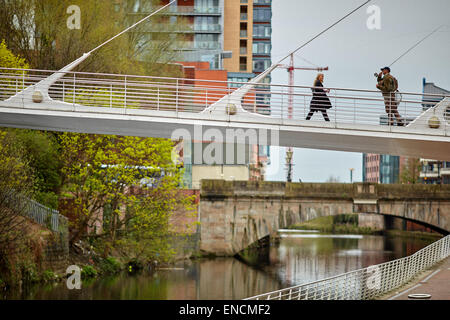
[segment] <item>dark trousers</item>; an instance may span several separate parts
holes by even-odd
[[[314,112],[318,112],[320,111],[322,114],[325,121],[330,121],[330,120],[327,113],[326,109],[319,109],[321,110],[310,110],[306,118],[306,120],[310,120],[314,113]]]

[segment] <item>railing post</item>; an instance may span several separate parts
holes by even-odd
[[[112,108],[113,96],[112,98],[113,92],[113,86],[114,85],[110,84],[110,108]]]
[[[178,107],[179,91],[179,79],[177,79],[176,82],[176,113],[178,117]]]
[[[337,128],[337,89],[334,89],[334,97],[335,103],[334,108],[335,128]]]
[[[73,84],[74,82],[73,91],[73,111],[75,111],[75,103],[76,99],[75,101],[76,91],[76,73],[74,73],[73,76]]]
[[[126,113],[127,105],[127,76],[125,76],[124,83],[125,88],[124,91],[124,113]]]
[[[160,108],[160,89],[158,85],[157,90],[157,109],[159,112]]]
[[[302,119],[303,121],[306,117],[306,97],[304,94],[304,100],[303,115],[303,119]]]
[[[256,98],[257,94],[257,90],[255,90],[254,106],[253,109],[254,113],[257,113],[257,102]]]

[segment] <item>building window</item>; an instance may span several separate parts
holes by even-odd
[[[241,20],[247,20],[248,18],[248,11],[247,6],[241,6],[240,9],[240,16]]]
[[[240,40],[240,54],[245,54],[243,55],[247,54],[247,40]]]
[[[247,57],[240,57],[240,71],[247,71]]]
[[[272,29],[270,25],[265,25],[259,24],[261,25],[254,25],[253,30],[253,37],[256,38],[269,38],[271,37]]]
[[[194,27],[195,31],[220,31],[219,26],[219,19],[218,17],[214,17],[198,16],[199,17],[195,17]]]
[[[248,36],[247,31],[247,25],[248,27],[247,23],[242,23],[241,21],[240,26],[240,37],[242,37],[246,38]]]
[[[270,22],[271,20],[272,15],[271,8],[254,8],[254,21],[258,21],[262,22],[263,21]]]
[[[269,42],[254,42],[253,45],[253,54],[270,54],[271,50],[271,43]]]
[[[256,72],[262,72],[267,69],[271,66],[271,60],[269,59],[254,59],[253,62],[253,71]]]

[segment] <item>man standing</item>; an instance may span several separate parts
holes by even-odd
[[[397,126],[403,126],[404,124],[402,119],[398,111],[398,103],[395,97],[395,92],[397,89],[397,82],[392,75],[390,75],[390,67],[384,67],[378,75],[377,82],[379,83],[375,86],[381,91],[384,98],[385,108],[386,112],[388,115],[388,119],[389,125],[393,126],[394,124],[393,118],[395,117],[397,121]]]

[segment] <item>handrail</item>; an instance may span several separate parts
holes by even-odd
[[[407,283],[413,279],[421,272],[426,270],[435,264],[450,256],[450,234],[409,256],[360,269],[323,279],[254,296],[243,300],[358,300],[374,299],[391,291]]]
[[[1,67],[0,70],[28,71],[32,71],[54,73],[59,73],[87,75],[123,77],[123,78],[127,77],[147,79],[152,79],[188,81],[198,81],[208,83],[208,82],[215,83],[229,83],[233,84],[246,85],[242,82],[229,81],[217,80],[209,80],[186,78],[161,77],[155,76],[129,75],[121,74],[101,73],[97,73],[74,71],[58,71],[54,70],[32,69],[9,68],[5,68]],[[291,85],[283,84],[263,83],[259,83],[255,86],[278,87],[295,88],[304,89],[308,89],[319,88],[312,86]],[[372,93],[380,93],[380,90],[362,89],[351,88],[329,87],[322,87],[325,89],[345,91],[365,92]],[[402,91],[402,94],[422,96],[439,97],[439,98],[446,97],[450,97],[450,95],[442,94],[424,93],[410,92]]]

